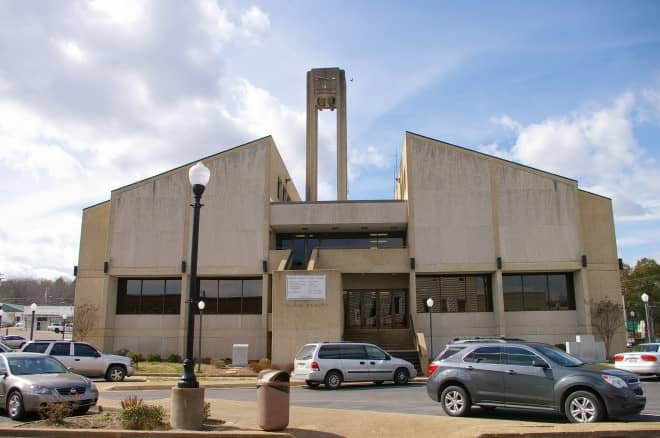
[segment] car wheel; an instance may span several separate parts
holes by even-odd
[[[341,374],[337,371],[331,371],[326,374],[325,381],[324,380],[325,386],[329,389],[338,389],[342,382],[342,378]]]
[[[564,413],[569,421],[572,423],[591,423],[600,421],[603,416],[604,411],[601,403],[596,395],[588,391],[576,391],[568,396],[564,404]]]
[[[304,382],[306,383],[308,387],[312,388],[316,388],[320,385],[319,384],[318,382],[314,382],[307,380]]]
[[[110,366],[106,374],[106,380],[116,382],[123,381],[126,373],[124,368],[121,366],[117,365],[114,365]]]
[[[409,373],[407,369],[403,368],[400,368],[395,371],[394,378],[394,383],[398,385],[404,385],[408,383],[409,379]]]
[[[469,395],[466,390],[458,386],[449,386],[443,390],[440,399],[443,409],[448,416],[456,417],[468,415],[470,409],[471,403]]]
[[[20,392],[15,390],[11,392],[7,400],[6,413],[7,411],[8,416],[14,420],[19,420],[23,418],[25,414],[24,406],[22,396]]]

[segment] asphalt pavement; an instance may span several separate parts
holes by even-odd
[[[441,416],[445,415],[440,405],[429,398],[423,383],[411,383],[405,386],[399,386],[391,384],[376,385],[368,383],[366,384],[346,384],[337,390],[327,390],[322,387],[313,389],[304,386],[291,388],[290,399],[291,406],[331,409],[368,411],[390,413]],[[540,410],[500,409],[490,412],[485,412],[475,408],[472,415],[495,419],[499,418],[560,423],[565,421],[558,414]],[[626,420],[635,422],[660,421],[660,378],[643,378],[642,382],[647,395],[647,408],[639,415]],[[253,388],[228,388],[226,389],[206,389],[205,399],[209,400],[222,400],[244,402],[255,402],[257,391]],[[137,395],[147,401],[153,401],[169,398],[171,391],[167,390],[124,391],[111,391],[103,392],[102,397],[111,400],[122,400],[129,395]]]

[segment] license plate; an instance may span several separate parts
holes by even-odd
[[[306,367],[306,363],[304,362],[300,362],[296,363],[296,368],[300,368],[305,369]]]
[[[625,362],[637,362],[637,359],[635,358],[629,358],[625,359]]]

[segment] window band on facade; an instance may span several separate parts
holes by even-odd
[[[262,314],[262,278],[203,278],[198,280],[198,285],[200,297],[206,302],[205,314]]]
[[[417,275],[416,280],[417,290],[416,307],[417,313],[428,313],[429,311],[425,303],[428,298],[433,298],[435,305],[430,309],[432,313],[457,313],[480,312],[493,312],[491,276],[487,274],[479,275]]]
[[[181,287],[181,278],[120,278],[118,281],[116,314],[180,314]]]
[[[536,273],[532,274],[503,274],[504,311],[542,311],[565,310],[576,310],[575,297],[572,273]]]

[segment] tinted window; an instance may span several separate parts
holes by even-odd
[[[117,314],[179,314],[181,294],[181,279],[124,279],[118,280],[117,299]]]
[[[643,344],[635,346],[631,350],[631,351],[636,352],[658,352],[659,350],[659,345],[657,344]]]
[[[529,351],[525,349],[517,347],[505,347],[505,351],[506,363],[511,365],[528,366],[532,366],[534,361],[543,361],[540,357]]]
[[[363,345],[342,345],[340,347],[341,355],[342,359],[366,359],[367,357],[366,352]]]
[[[318,356],[319,359],[341,359],[340,353],[339,346],[335,345],[325,345],[320,348]]]
[[[503,274],[504,304],[505,311],[561,310],[575,310],[575,298],[571,273],[559,273],[555,274]]]
[[[469,362],[473,362],[485,364],[498,364],[502,363],[501,354],[501,346],[494,346],[492,347],[481,347],[476,349],[467,355],[464,359],[464,361]]]
[[[540,353],[544,355],[553,361],[563,366],[570,367],[578,367],[584,364],[581,360],[576,358],[565,352],[555,347],[543,345],[537,345],[530,347]]]
[[[417,279],[417,298],[416,305],[418,313],[440,313],[489,312],[493,312],[491,280],[489,275],[481,275],[437,276],[419,275]],[[428,298],[433,298],[435,304],[431,309],[427,308],[426,303]]]
[[[454,355],[455,354],[463,350],[466,347],[449,347],[439,354],[435,360],[443,360]]]
[[[387,356],[385,352],[384,352],[380,349],[376,347],[367,345],[368,346],[365,346],[368,357],[368,359],[373,360],[385,360]]]
[[[26,352],[43,353],[45,352],[48,347],[49,343],[33,343],[25,346],[22,351]]]
[[[76,356],[91,357],[97,357],[98,353],[95,349],[90,346],[86,344],[83,344],[77,343],[75,344],[74,345],[74,355]]]
[[[50,354],[50,355],[57,356],[69,356],[70,354],[70,343],[55,343],[52,348]]]
[[[212,279],[203,279],[198,281],[199,293],[206,304],[205,313],[212,314],[262,314],[262,289],[263,283],[261,278],[247,279],[234,278],[230,279]]]
[[[316,345],[306,345],[298,352],[295,358],[297,360],[306,360],[311,359],[314,351],[316,347]]]

